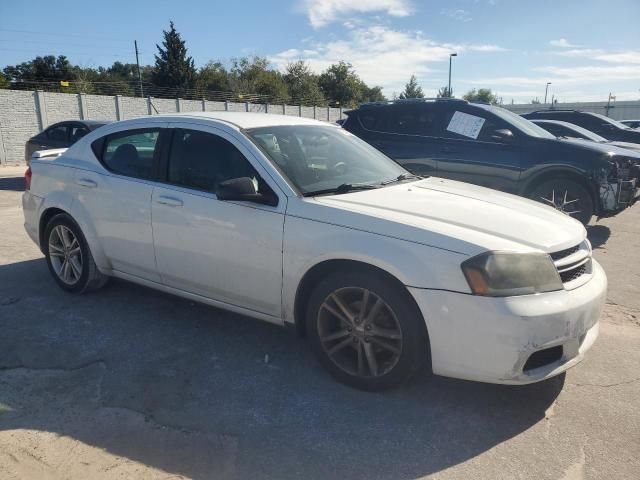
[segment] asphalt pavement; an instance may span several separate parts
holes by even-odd
[[[319,367],[306,343],[288,330],[121,281],[111,281],[104,290],[78,297],[62,292],[51,278],[41,253],[24,232],[20,200],[23,168],[0,168],[0,479],[105,479],[109,478],[282,479],[417,479],[639,479],[640,473],[640,205],[588,227],[596,256],[607,272],[610,289],[599,338],[583,363],[551,381],[521,387],[499,386],[422,375],[400,389],[374,394],[357,391],[336,383]]]

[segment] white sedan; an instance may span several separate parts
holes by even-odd
[[[26,174],[27,188],[23,198],[26,231],[43,251],[54,279],[66,291],[78,293],[101,287],[112,276],[281,325],[293,325],[307,338],[320,361],[339,381],[366,390],[383,389],[403,381],[420,369],[446,376],[497,383],[522,384],[547,379],[578,363],[598,336],[598,320],[606,295],[606,275],[594,259],[582,224],[541,204],[504,193],[449,180],[415,177],[381,153],[337,126],[301,118],[263,114],[214,112],[210,113],[147,117],[114,123],[90,133],[56,159],[34,159]]]

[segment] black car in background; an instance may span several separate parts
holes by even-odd
[[[55,123],[28,140],[25,147],[25,162],[29,163],[32,155],[35,151],[42,150],[62,148],[68,148],[85,135],[109,122],[104,121],[84,120],[74,120]]]
[[[636,143],[640,143],[640,130],[634,129],[622,123],[612,119],[604,115],[596,113],[572,110],[565,110],[548,109],[521,115],[528,120],[538,119],[557,120],[575,124],[599,135],[609,140]]]
[[[475,104],[459,99],[421,99],[370,103],[348,112],[343,127],[366,141],[414,173],[420,175],[432,175],[476,184],[531,198],[561,210],[586,224],[593,214],[604,216],[620,211],[632,202],[636,194],[637,172],[625,167],[630,160],[618,155],[610,155],[588,145],[562,141],[535,124],[503,108],[482,104]]]
[[[534,120],[532,122],[540,126],[552,134],[559,138],[570,139],[579,139],[593,142],[608,147],[615,147],[633,150],[640,151],[640,143],[634,143],[608,140],[605,138],[586,129],[570,123],[556,120]]]

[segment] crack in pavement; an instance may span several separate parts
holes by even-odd
[[[150,422],[161,428],[170,429],[185,434],[205,434],[208,432],[184,428],[185,427],[160,421],[153,413],[147,412],[130,407],[119,405],[111,405],[104,402],[103,397],[102,386],[104,378],[104,371],[108,369],[106,361],[98,359],[72,367],[32,367],[24,365],[6,366],[0,366],[0,372],[7,372],[17,370],[26,370],[42,372],[73,372],[92,367],[97,365],[103,368],[103,373],[100,377],[97,388],[96,397],[97,408],[120,410],[124,410],[142,416],[146,422]],[[0,380],[0,384],[7,384],[9,383]]]
[[[580,383],[569,383],[569,385],[580,387],[585,386],[589,386],[605,388],[613,387],[635,383],[635,382],[640,381],[640,377],[636,378],[611,384],[602,384]]]

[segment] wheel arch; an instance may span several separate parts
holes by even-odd
[[[600,201],[597,193],[592,183],[588,181],[587,177],[579,171],[570,169],[566,169],[552,168],[554,169],[545,170],[538,173],[527,181],[521,190],[521,194],[527,198],[536,186],[546,181],[558,178],[563,178],[570,179],[586,189],[590,196],[594,206],[594,214],[598,214],[600,210]]]
[[[77,211],[77,203],[74,203],[76,210],[56,204],[45,206],[39,218],[38,231],[39,247],[44,254],[44,238],[46,227],[50,220],[58,214],[66,214],[75,222],[85,238],[98,269],[103,273],[111,270],[111,266],[98,240],[97,234],[92,226],[87,222],[82,221],[82,211]]]
[[[57,206],[52,206],[46,208],[42,213],[39,220],[38,231],[39,246],[41,251],[44,253],[44,236],[46,228],[51,219],[55,216],[59,214],[66,214],[73,218],[69,213],[69,212]]]
[[[406,293],[408,301],[412,302],[417,312],[422,316],[422,314],[415,300],[406,287],[398,278],[384,269],[362,261],[346,259],[329,259],[320,262],[314,265],[306,271],[299,283],[296,292],[294,304],[294,320],[297,333],[302,337],[306,336],[305,325],[305,316],[307,304],[313,290],[318,283],[328,275],[336,272],[345,271],[359,271],[374,275],[378,275],[383,277]],[[427,327],[424,318],[421,318],[426,333]]]

